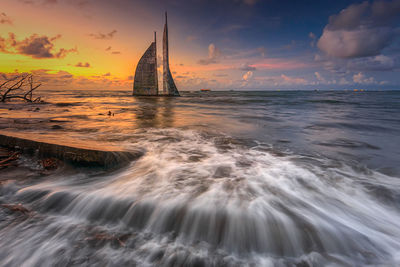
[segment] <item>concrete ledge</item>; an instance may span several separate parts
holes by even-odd
[[[35,154],[41,157],[54,157],[64,161],[87,166],[114,167],[126,164],[144,155],[142,151],[106,151],[94,149],[81,148],[50,143],[32,140],[23,138],[0,134],[0,146],[14,149],[15,147],[19,147],[19,149],[26,153]]]

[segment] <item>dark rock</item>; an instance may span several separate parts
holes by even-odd
[[[62,160],[86,166],[91,166],[112,167],[127,164],[143,155],[143,151],[107,151],[68,146],[31,140],[28,139],[0,134],[0,146],[11,148],[19,147],[25,152],[31,153],[37,151],[39,157],[46,158],[53,157]]]
[[[44,169],[49,170],[53,170],[58,168],[59,163],[58,159],[54,158],[49,158],[41,160],[41,164]]]
[[[63,129],[63,127],[59,125],[52,125],[52,127],[51,128],[55,130]]]
[[[229,177],[231,173],[232,169],[230,166],[219,166],[216,170],[213,177],[216,178],[218,178]]]

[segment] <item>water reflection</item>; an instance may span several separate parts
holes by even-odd
[[[136,99],[137,107],[134,111],[135,121],[134,128],[165,128],[174,126],[175,116],[174,108],[173,103],[174,99],[167,97],[140,97]]]
[[[0,106],[0,129],[57,140],[61,137],[67,142],[72,142],[66,138],[85,142],[92,141],[127,142],[133,132],[151,128],[180,128],[200,130],[206,132],[215,131],[239,138],[255,140],[276,146],[280,150],[288,149],[297,153],[323,154],[330,157],[343,159],[344,154],[349,159],[361,162],[373,168],[388,167],[399,173],[400,144],[397,140],[400,129],[400,122],[393,114],[399,114],[400,94],[395,92],[378,93],[366,92],[358,94],[342,92],[211,92],[207,94],[183,92],[180,98],[154,97],[133,97],[125,91],[117,92],[97,91],[95,92],[74,93],[46,92],[46,100],[50,103],[42,105],[32,105],[4,104]],[[116,116],[106,116],[110,110]]]

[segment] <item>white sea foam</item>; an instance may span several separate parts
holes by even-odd
[[[400,265],[400,215],[396,201],[380,199],[380,189],[382,193],[400,192],[400,180],[367,169],[358,170],[348,165],[321,158],[291,154],[276,155],[270,147],[261,145],[250,147],[244,143],[226,136],[190,130],[166,129],[162,130],[148,129],[134,134],[133,139],[143,138],[134,143],[127,141],[124,146],[146,149],[144,156],[123,170],[94,178],[84,174],[52,177],[31,185],[22,185],[13,192],[12,198],[25,204],[36,212],[33,217],[14,225],[1,213],[0,245],[3,249],[0,253],[4,265],[49,266],[56,264],[88,264],[129,265],[136,263],[142,266],[191,266],[252,265],[267,266],[296,264],[323,265]],[[125,234],[130,235],[122,245],[109,240],[101,245],[90,245],[92,234],[97,231],[105,231],[116,236]],[[7,184],[1,189],[7,192]]]

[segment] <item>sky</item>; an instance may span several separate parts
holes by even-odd
[[[292,0],[142,0],[0,0],[0,79],[27,72],[33,73],[36,80],[42,82],[42,88],[59,90],[66,89],[131,90],[136,64],[153,39],[155,30],[159,36],[157,45],[160,83],[162,75],[161,42],[165,11],[168,11],[170,67],[178,89],[182,91],[209,88],[213,90],[244,90],[335,89],[372,89],[377,90],[400,89],[400,0],[351,1],[339,0],[332,1]]]

